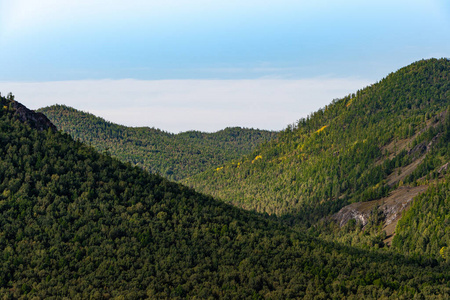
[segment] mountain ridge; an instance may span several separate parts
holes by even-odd
[[[39,109],[38,111],[45,114],[61,130],[69,134],[74,138],[91,145],[99,151],[107,151],[115,157],[143,168],[151,172],[160,174],[172,180],[178,180],[198,173],[210,167],[214,167],[230,160],[237,159],[242,155],[249,153],[257,145],[267,140],[273,139],[278,133],[268,131],[235,127],[231,127],[212,133],[207,133],[195,131],[190,131],[174,134],[150,127],[127,127],[109,122],[99,117],[62,105],[53,106]]]
[[[419,61],[390,74],[383,80],[341,99],[333,100],[331,104],[298,121],[295,127],[289,126],[279,134],[278,139],[259,146],[252,154],[240,160],[238,164],[224,164],[220,170],[210,170],[181,181],[201,192],[207,193],[238,206],[283,217],[296,218],[300,215],[303,223],[315,222],[322,217],[336,212],[344,206],[353,202],[372,200],[385,197],[398,181],[394,181],[387,185],[388,176],[393,174],[393,169],[404,168],[419,157],[425,157],[423,153],[407,153],[414,147],[409,147],[409,142],[399,148],[398,142],[415,136],[417,141],[430,143],[434,137],[440,135],[425,124],[431,120],[440,124],[447,120],[447,107],[450,103],[450,63],[448,59],[433,59]],[[423,165],[429,162],[423,161],[414,169],[416,173],[407,176],[407,181],[414,181],[411,176],[427,175]],[[395,144],[393,148],[386,147],[391,143]]]
[[[9,102],[9,104],[3,106],[3,110],[10,110],[14,111],[14,115],[21,121],[28,124],[34,128],[41,130],[45,130],[49,129],[56,133],[57,129],[56,127],[44,114],[29,109],[22,104],[16,101],[15,101],[14,97],[10,92],[6,98]]]

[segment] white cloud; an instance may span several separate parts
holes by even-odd
[[[158,128],[175,133],[188,130],[215,131],[230,126],[238,126],[277,130],[281,130],[289,124],[330,103],[333,99],[342,97],[370,84],[368,80],[354,79],[342,79],[318,78],[316,79],[290,80],[265,79],[251,80],[168,80],[150,81],[129,79],[117,80],[92,80],[26,83],[22,82],[0,82],[0,91],[4,94],[11,92],[16,95],[17,100],[30,108],[35,109],[54,104],[64,104],[102,117],[113,122],[130,126],[146,126]]]

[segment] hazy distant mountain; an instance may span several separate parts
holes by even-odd
[[[153,173],[157,173],[172,180],[177,180],[197,174],[208,169],[248,154],[252,152],[255,147],[265,141],[273,139],[278,134],[275,132],[235,127],[226,129],[213,133],[206,133],[195,131],[190,131],[177,134],[168,133],[157,129],[145,127],[138,128],[119,125],[106,121],[99,117],[62,105],[55,105],[38,110],[44,114],[61,130],[69,134],[75,139],[89,144],[99,151],[108,151],[112,156],[141,167]]]

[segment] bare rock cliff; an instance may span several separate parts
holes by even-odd
[[[378,210],[382,212],[384,216],[384,227],[390,232],[385,232],[389,235],[395,228],[395,226],[400,218],[403,211],[408,208],[411,202],[416,195],[425,191],[428,186],[424,185],[423,186],[411,187],[401,187],[392,192],[388,197],[372,201],[353,203],[344,207],[337,213],[332,216],[332,219],[336,221],[342,228],[349,220],[354,219],[361,222],[364,227],[368,222],[371,214],[374,208],[378,206]],[[391,227],[393,227],[391,231]]]
[[[34,128],[42,131],[50,128],[52,131],[56,132],[57,130],[56,126],[43,114],[29,109],[17,101],[13,101],[10,106],[15,110],[14,115],[21,121],[28,124]]]

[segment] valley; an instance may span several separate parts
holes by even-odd
[[[379,82],[339,99],[279,132],[233,127],[214,133],[188,132],[172,134],[153,128],[131,128],[111,123],[93,115],[62,105],[47,107],[34,112],[18,102],[12,94],[0,97],[0,292],[7,298],[50,298],[141,299],[145,298],[290,299],[389,299],[441,299],[450,294],[450,179],[447,169],[450,156],[450,60],[430,59],[416,62],[390,74]]]

